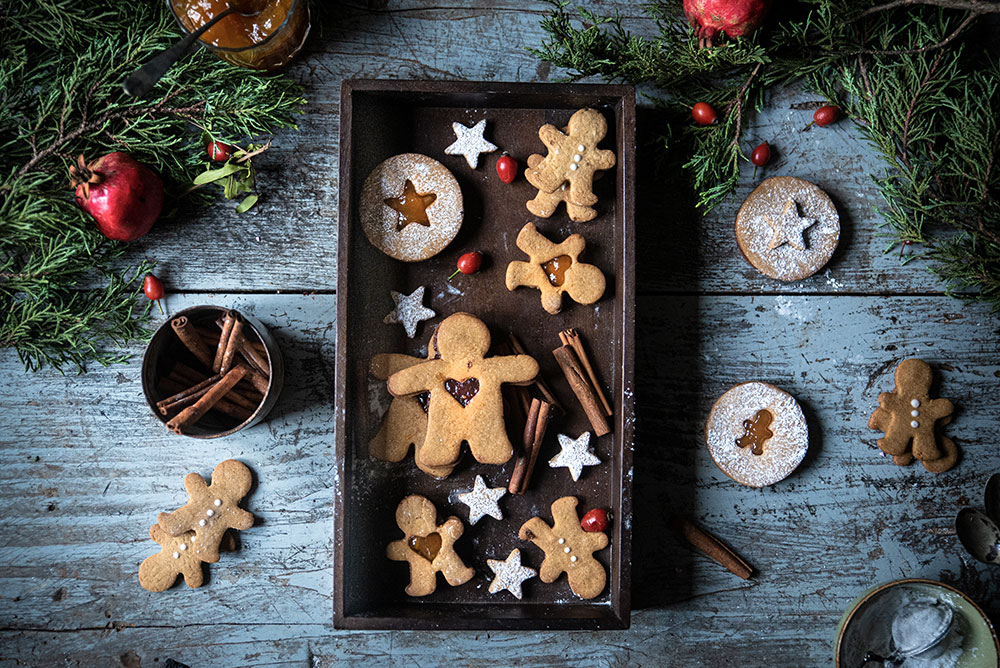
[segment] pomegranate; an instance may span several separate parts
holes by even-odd
[[[683,8],[689,22],[696,30],[700,47],[711,46],[717,33],[723,33],[731,37],[737,37],[751,33],[762,24],[770,7],[770,0],[683,0]]]
[[[162,181],[154,171],[124,152],[112,152],[87,165],[81,154],[76,164],[70,168],[71,182],[76,189],[75,198],[80,207],[94,218],[100,232],[110,239],[122,241],[134,241],[147,233],[156,221],[162,209],[164,194]]]

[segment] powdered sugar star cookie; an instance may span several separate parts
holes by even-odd
[[[482,119],[473,126],[469,127],[457,122],[453,122],[452,127],[458,139],[445,149],[445,153],[449,155],[460,155],[464,156],[470,168],[475,170],[478,166],[478,161],[481,153],[489,153],[498,149],[498,147],[485,139],[483,135],[485,130],[486,119]]]
[[[768,248],[772,250],[786,244],[801,251],[807,250],[803,232],[817,222],[815,218],[807,218],[799,215],[797,205],[794,199],[788,198],[780,214],[773,216],[765,216],[766,221],[772,230],[772,236]]]
[[[507,590],[518,599],[522,599],[522,586],[523,582],[537,575],[537,570],[522,565],[520,549],[515,548],[509,554],[506,560],[487,559],[487,566],[496,574],[488,589],[490,594],[495,594],[503,590]]]
[[[476,475],[473,490],[458,495],[458,500],[469,507],[469,523],[475,525],[486,514],[496,519],[502,521],[503,515],[498,503],[499,499],[505,495],[507,491],[505,487],[489,488],[481,475]]]
[[[560,453],[550,460],[549,464],[551,468],[564,467],[568,468],[573,480],[578,481],[584,466],[593,466],[600,465],[601,461],[591,450],[589,444],[591,435],[589,431],[584,433],[575,440],[564,434],[558,434],[558,439],[562,449]]]
[[[418,323],[436,316],[436,312],[424,306],[423,301],[426,286],[421,286],[408,296],[394,291],[389,291],[397,307],[386,315],[383,322],[387,324],[401,324],[404,328],[408,337],[412,339],[415,335]]]

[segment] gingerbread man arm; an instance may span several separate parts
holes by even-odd
[[[513,384],[530,382],[538,375],[539,366],[536,360],[528,355],[519,354],[485,359],[481,364],[484,371],[495,370],[500,383],[509,383]]]
[[[951,415],[954,410],[954,405],[949,399],[941,398],[929,400],[921,410],[921,414],[935,421]]]
[[[888,410],[879,405],[875,410],[870,417],[868,423],[868,428],[874,430],[886,431],[890,423],[891,415]]]
[[[388,388],[390,393],[395,396],[407,396],[429,390],[433,384],[431,380],[439,365],[439,360],[431,360],[397,371],[388,378]]]
[[[464,524],[456,517],[449,517],[447,521],[438,527],[438,532],[449,537],[446,544],[447,549],[443,546],[434,563],[451,586],[457,586],[469,581],[476,574],[473,568],[467,567],[454,550],[454,543],[464,532]]]
[[[387,380],[390,376],[399,371],[410,367],[420,363],[422,359],[408,355],[393,353],[381,353],[373,356],[371,361],[370,370],[372,376],[379,380]]]
[[[595,170],[608,170],[616,164],[616,157],[614,151],[602,149],[597,149],[596,152],[597,158],[594,166]]]

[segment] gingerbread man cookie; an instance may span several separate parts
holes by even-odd
[[[386,555],[390,560],[408,562],[410,569],[410,582],[405,590],[408,595],[418,597],[433,593],[437,585],[436,573],[441,572],[450,586],[458,586],[467,582],[474,576],[475,570],[466,566],[454,549],[454,543],[463,534],[464,526],[459,518],[451,516],[442,524],[437,524],[437,512],[433,503],[421,495],[410,495],[402,500],[396,509],[396,521],[405,538],[388,543]]]
[[[502,464],[512,456],[513,449],[507,435],[504,421],[501,385],[505,383],[528,383],[538,374],[538,363],[529,355],[485,357],[490,345],[490,334],[486,324],[469,313],[456,313],[440,323],[433,336],[429,349],[435,350],[436,358],[427,360],[396,372],[389,377],[388,388],[391,394],[398,397],[429,392],[427,430],[423,443],[416,453],[417,460],[427,467],[452,467],[460,457],[462,441],[467,442],[475,459],[481,463]]]
[[[429,396],[428,392],[419,395],[393,398],[384,416],[378,431],[369,443],[369,451],[373,457],[390,462],[398,462],[404,460],[412,445],[417,451],[423,443],[427,428],[427,407]],[[387,381],[392,374],[420,363],[423,359],[401,354],[377,354],[372,359],[370,370],[372,375],[378,380]],[[426,467],[415,455],[415,460],[419,469],[436,478],[445,478],[451,474],[453,467]]]
[[[615,152],[596,148],[607,132],[607,123],[602,114],[594,109],[581,109],[572,115],[567,126],[568,132],[564,133],[549,123],[539,129],[539,137],[548,149],[548,155],[531,170],[529,182],[540,190],[549,193],[553,192],[565,182],[569,182],[569,199],[577,205],[592,206],[597,203],[597,196],[593,193],[592,184],[595,171],[612,168],[616,163]]]
[[[603,295],[606,284],[605,277],[597,267],[580,261],[579,256],[585,249],[586,241],[580,234],[573,234],[558,244],[553,243],[539,232],[533,223],[527,223],[517,236],[516,245],[529,256],[530,262],[513,261],[508,265],[505,280],[507,289],[512,291],[521,286],[537,288],[541,293],[541,300],[544,310],[551,314],[558,314],[562,307],[562,297],[564,293],[580,304],[590,304],[596,302]]]
[[[183,576],[185,583],[192,588],[200,587],[204,581],[202,562],[192,548],[195,540],[195,531],[188,531],[176,537],[168,535],[159,524],[153,524],[149,531],[150,538],[161,545],[161,551],[146,558],[140,566],[138,576],[141,587],[153,592],[160,592],[170,588],[174,583],[179,575]],[[227,531],[218,549],[232,552],[235,548],[235,540]]]
[[[185,476],[184,484],[189,496],[189,501],[185,506],[171,513],[160,513],[158,517],[159,526],[169,535],[176,537],[193,530],[196,536],[190,549],[201,561],[216,563],[219,559],[219,545],[226,530],[231,528],[242,530],[248,529],[253,525],[254,515],[238,507],[240,500],[248,493],[252,483],[252,474],[246,466],[237,460],[226,460],[219,464],[213,472],[210,485],[206,483],[203,477],[195,472]]]
[[[561,202],[565,202],[567,214],[573,222],[587,222],[594,219],[597,215],[597,210],[592,207],[574,203],[570,197],[570,189],[567,181],[550,193],[539,189],[536,197],[526,203],[526,207],[533,214],[541,218],[548,218],[552,216]],[[530,182],[537,180],[534,171],[544,158],[540,155],[534,154],[527,158],[528,169],[525,173],[526,179]],[[594,177],[596,181],[604,172],[595,172]]]
[[[868,422],[869,429],[884,431],[885,435],[876,442],[883,452],[892,456],[898,465],[907,465],[915,458],[923,462],[939,462],[927,469],[936,472],[950,468],[957,459],[957,448],[949,438],[946,444],[942,438],[943,449],[939,447],[935,433],[935,422],[949,420],[954,408],[949,399],[930,399],[929,392],[933,377],[931,367],[923,360],[912,358],[900,363],[894,373],[895,385],[893,392],[879,394],[879,407],[875,409]],[[941,467],[950,462],[947,468]]]
[[[576,508],[578,503],[577,497],[567,496],[556,500],[550,505],[554,524],[550,526],[538,517],[532,517],[521,526],[518,537],[522,540],[529,540],[544,551],[545,557],[539,570],[539,578],[546,583],[554,582],[564,571],[567,575],[571,590],[582,599],[590,599],[599,595],[604,589],[607,577],[604,567],[593,557],[593,553],[608,546],[608,536],[602,532],[587,532],[582,529]]]

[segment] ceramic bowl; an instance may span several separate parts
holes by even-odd
[[[839,622],[835,650],[835,665],[839,668],[857,668],[862,665],[864,655],[869,651],[888,653],[892,616],[898,605],[907,598],[932,598],[946,602],[954,608],[956,625],[961,635],[962,654],[958,658],[955,668],[997,668],[1000,654],[1000,641],[992,624],[981,608],[967,596],[950,585],[928,579],[910,578],[882,584],[870,588],[853,601]],[[876,662],[868,665],[880,665]]]
[[[169,396],[178,390],[168,384],[167,377],[175,363],[181,362],[194,369],[201,368],[195,357],[186,349],[172,330],[171,321],[180,316],[186,316],[194,326],[210,331],[219,329],[215,323],[228,309],[213,304],[188,308],[174,314],[159,327],[148,344],[142,363],[142,385],[146,400],[157,419],[165,424],[170,418],[161,414],[156,406],[157,402]],[[245,321],[245,330],[250,329],[263,342],[270,370],[270,382],[261,402],[248,418],[242,422],[235,418],[212,410],[183,434],[196,438],[215,438],[229,435],[256,424],[264,419],[277,401],[283,386],[284,370],[282,355],[272,335],[260,321],[249,315],[241,313]]]

